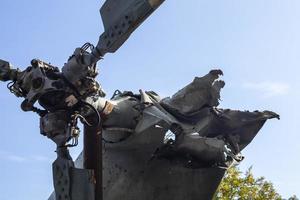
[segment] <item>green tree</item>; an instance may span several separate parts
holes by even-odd
[[[216,200],[274,200],[282,200],[282,198],[276,191],[273,186],[271,182],[266,181],[264,177],[255,178],[252,172],[252,168],[249,168],[244,174],[235,167],[231,167],[228,171],[220,185],[218,190],[214,198]]]

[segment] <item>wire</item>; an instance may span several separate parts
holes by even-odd
[[[80,100],[80,103],[82,103],[87,106],[89,107],[93,110],[96,115],[97,119],[97,121],[96,125],[89,125],[91,126],[98,127],[99,126],[101,122],[101,118],[100,114],[96,108],[92,105],[89,103],[82,100]],[[89,122],[87,125],[90,124]],[[83,115],[82,117],[84,118]]]

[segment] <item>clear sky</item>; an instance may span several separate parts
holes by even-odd
[[[285,197],[295,194],[300,196],[300,176],[299,169],[300,159],[298,103],[300,99],[299,87],[300,45],[300,0],[190,0],[186,1],[166,0],[163,6],[140,27],[117,53],[107,56],[99,64],[101,73],[98,79],[110,97],[115,89],[138,91],[138,89],[153,90],[165,97],[171,95],[191,81],[196,76],[202,76],[214,67],[224,70],[226,86],[222,92],[222,102],[220,107],[247,110],[271,110],[279,113],[282,119],[268,121],[255,139],[244,151],[245,159],[240,166],[243,171],[252,165],[255,176],[263,176],[274,183],[277,190]],[[61,67],[75,48],[88,41],[95,43],[103,29],[98,10],[104,1],[100,0],[81,1],[77,0],[53,0],[49,1],[31,0],[0,0],[0,58],[9,61],[14,65],[22,69],[28,66],[31,59],[38,58]],[[39,118],[33,113],[24,113],[19,110],[21,101],[8,92],[4,83],[0,83],[0,200],[35,200],[46,199],[52,190],[52,179],[51,164],[55,157],[55,145],[49,140],[39,134]],[[73,150],[73,155],[79,154],[80,146]]]

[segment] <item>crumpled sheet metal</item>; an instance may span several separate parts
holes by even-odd
[[[191,115],[196,112],[205,107],[214,107],[219,105],[220,94],[220,90],[225,86],[225,82],[221,80],[216,80],[224,73],[220,70],[213,70],[206,75],[202,77],[196,77],[192,82],[176,93],[170,98],[163,99],[161,103],[169,107],[175,111],[180,113],[184,115]]]
[[[219,104],[221,89],[225,86],[225,82],[219,79],[220,75],[224,75],[221,70],[213,70],[203,77],[196,77],[193,82],[177,92],[170,98],[163,99],[160,103],[166,110],[176,117],[183,129],[183,134],[191,134],[193,131],[203,137],[215,138],[220,136],[229,141],[230,145],[232,146],[236,153],[238,153],[250,143],[268,119],[277,118],[279,119],[279,115],[270,111],[265,111],[261,112],[257,111],[251,112],[216,108]]]
[[[257,111],[253,112],[232,110],[228,109],[224,110],[219,108],[209,124],[208,128],[199,132],[199,135],[203,136],[212,137],[216,137],[220,135],[224,136],[227,139],[232,140],[232,143],[236,143],[239,147],[239,151],[243,150],[253,139],[268,119],[277,118],[279,119],[279,115],[273,112],[269,111],[265,111],[261,112]]]
[[[145,148],[145,144],[158,148],[163,144],[164,138],[156,142],[158,143],[153,143],[153,139],[154,135],[150,133],[148,138],[140,138],[139,135],[154,127],[159,127],[163,136],[170,129],[176,136],[172,151],[185,154],[190,155],[202,162],[207,162],[209,166],[214,163],[220,166],[229,166],[227,162],[232,157],[238,161],[242,158],[240,153],[253,139],[268,119],[277,118],[279,119],[279,115],[271,111],[255,112],[231,110],[217,108],[220,98],[220,91],[225,85],[224,81],[219,80],[219,76],[224,74],[221,70],[213,70],[203,77],[196,77],[192,83],[180,90],[170,98],[166,98],[158,102],[156,97],[154,100],[147,92],[140,91],[140,95],[122,95],[115,100],[112,100],[112,104],[117,105],[104,123],[104,127],[118,127],[119,132],[114,131],[110,132],[104,128],[103,137],[109,141],[120,141],[119,138],[126,138],[127,141],[136,141],[122,147],[125,148]],[[127,128],[133,131],[125,133],[121,131]],[[125,123],[133,120],[137,123]],[[173,130],[174,124],[177,130]]]

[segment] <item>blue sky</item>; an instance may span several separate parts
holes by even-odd
[[[300,0],[242,0],[200,0],[176,1],[166,0],[163,6],[140,27],[117,53],[108,55],[99,64],[101,71],[98,79],[110,97],[115,89],[138,91],[138,89],[153,90],[164,96],[171,95],[191,81],[194,77],[206,74],[210,69],[219,68],[223,70],[226,85],[222,93],[221,107],[245,110],[271,110],[279,113],[282,119],[268,121],[253,142],[244,150],[245,159],[240,166],[243,171],[252,165],[255,176],[263,176],[274,183],[277,190],[285,197],[295,194],[299,196],[300,175],[299,170],[300,138],[298,129],[299,121],[299,111],[298,103],[300,99],[298,74],[300,62]],[[23,69],[29,65],[31,59],[38,58],[61,67],[75,48],[88,41],[95,44],[103,29],[98,10],[104,1],[100,0],[83,1],[75,0],[55,0],[49,1],[29,0],[25,1],[1,0],[0,7],[0,57]],[[50,141],[39,134],[39,119],[35,114],[20,112],[20,100],[9,93],[4,83],[0,84],[0,136],[0,200],[21,200],[46,199],[52,190],[51,162],[55,159],[55,145]],[[81,146],[71,151],[74,155],[79,154]]]

